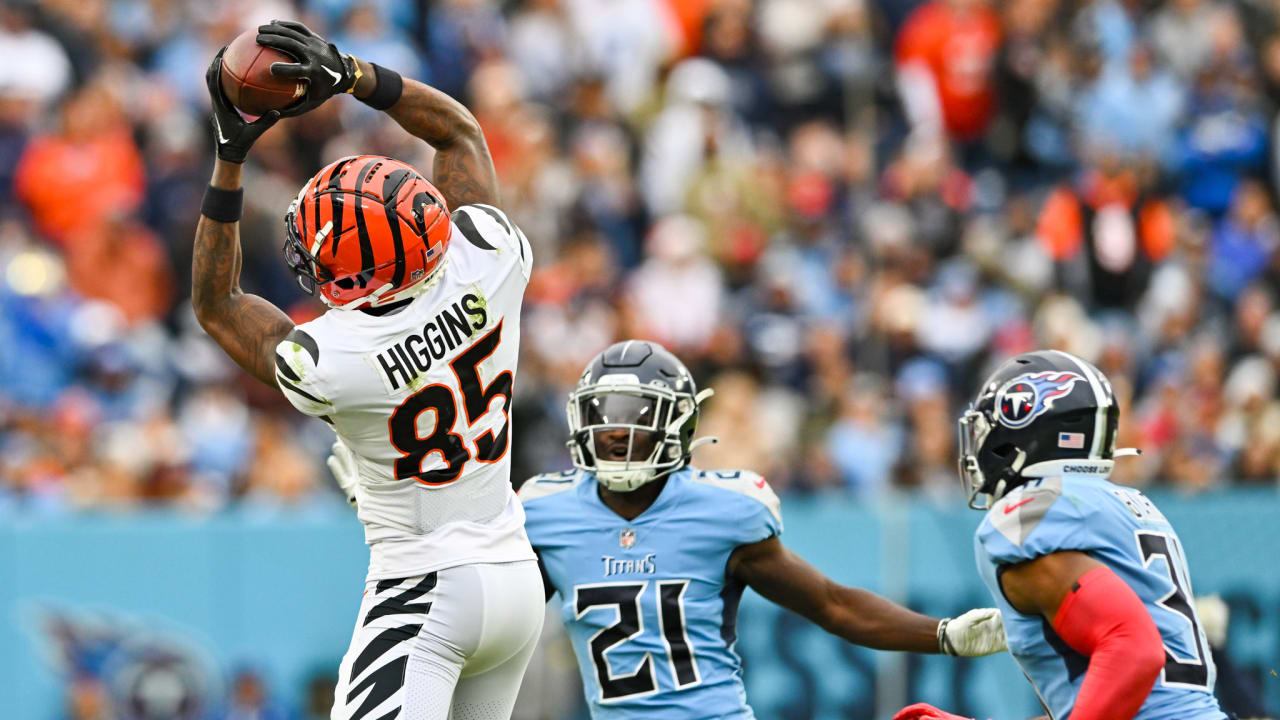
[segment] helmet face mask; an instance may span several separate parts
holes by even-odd
[[[700,402],[712,393],[709,389],[698,393],[687,370],[674,356],[655,344],[633,341],[614,345],[598,355],[587,368],[577,387],[570,395],[566,408],[570,437],[567,444],[575,467],[593,474],[601,485],[614,492],[629,492],[685,466],[690,458]]]
[[[970,507],[974,509],[988,509],[993,502],[990,494],[986,494],[985,500],[980,503],[979,497],[986,482],[977,457],[991,428],[986,415],[971,408],[961,416],[958,422],[958,431],[959,439],[958,468],[960,479]]]
[[[336,279],[330,271],[311,254],[303,243],[297,229],[296,216],[299,201],[295,199],[291,204],[285,217],[286,237],[282,251],[286,264],[294,274],[301,289],[309,295],[314,296],[319,288]]]
[[[599,481],[611,490],[627,492],[680,467],[684,460],[680,445],[679,416],[673,414],[680,401],[671,390],[636,384],[611,383],[580,387],[571,394],[568,409],[570,433],[579,442],[571,442],[571,451],[575,456],[575,465],[594,473]],[[687,408],[693,402],[686,398],[683,403]]]

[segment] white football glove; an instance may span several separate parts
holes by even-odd
[[[1224,646],[1228,636],[1230,612],[1229,607],[1217,593],[1206,596],[1196,596],[1195,601],[1196,613],[1205,632],[1206,638],[1212,648],[1220,649]]]
[[[957,617],[944,619],[939,623],[937,632],[940,650],[947,655],[969,657],[983,656],[1008,650],[1000,610],[993,608],[972,609]]]
[[[357,507],[356,493],[359,477],[355,459],[353,453],[340,440],[336,440],[332,446],[331,453],[326,462],[348,502],[353,508]]]

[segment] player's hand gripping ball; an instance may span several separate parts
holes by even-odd
[[[234,163],[243,163],[252,144],[280,118],[278,110],[270,110],[253,122],[248,122],[233,105],[224,92],[221,80],[224,55],[228,49],[224,47],[214,58],[206,72],[206,83],[212,105],[212,121],[217,154],[220,159]]]
[[[938,626],[939,647],[944,653],[955,656],[974,657],[987,655],[1008,650],[1000,610],[993,608],[983,608],[971,610],[957,617],[944,619]]]
[[[296,62],[296,58],[279,49],[258,43],[258,31],[250,30],[239,35],[225,48],[220,69],[221,85],[229,101],[247,115],[258,117],[272,110],[283,110],[302,100],[307,92],[307,83],[301,79],[273,73],[272,68],[284,64]]]
[[[299,102],[280,108],[284,117],[292,117],[312,110],[336,94],[351,92],[361,75],[354,57],[343,54],[333,45],[301,23],[277,20],[258,28],[255,43],[287,59],[269,64],[269,71],[275,82],[286,83],[301,82],[305,94]]]

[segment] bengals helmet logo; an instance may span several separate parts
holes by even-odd
[[[1012,379],[999,390],[995,399],[997,420],[1008,428],[1017,429],[1026,427],[1036,418],[1052,408],[1054,401],[1069,394],[1077,382],[1085,381],[1083,377],[1077,373],[1061,371],[1045,371],[1021,375]]]

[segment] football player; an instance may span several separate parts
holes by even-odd
[[[745,700],[740,661],[734,649],[737,605],[746,586],[854,644],[881,649],[974,656],[1005,650],[998,610],[984,608],[944,621],[913,612],[871,592],[834,583],[782,544],[780,502],[763,477],[744,470],[701,470],[690,465],[691,451],[704,440],[694,440],[700,405],[712,391],[698,391],[687,369],[675,356],[653,342],[627,341],[608,347],[589,364],[568,401],[569,445],[576,469],[532,478],[521,487],[527,530],[544,568],[548,600],[558,592],[561,614],[570,632],[593,719],[754,718]]]
[[[960,474],[972,508],[988,511],[974,538],[979,572],[1001,610],[1010,649],[1051,717],[1078,720],[1218,720],[1225,717],[1213,694],[1215,667],[1193,600],[1189,570],[1178,535],[1153,503],[1140,492],[1108,481],[1116,457],[1137,452],[1114,448],[1119,411],[1109,381],[1094,365],[1062,351],[1037,351],[1012,358],[991,374],[960,421]],[[926,719],[952,720],[958,717],[921,703],[902,710],[895,720]]]
[[[285,51],[299,62],[272,65],[274,74],[308,80],[308,92],[298,104],[247,123],[229,103],[219,83],[220,54],[207,70],[218,155],[194,242],[193,303],[202,328],[247,372],[280,390],[299,411],[330,423],[340,440],[349,493],[356,501],[371,555],[366,589],[349,650],[342,662],[332,715],[335,720],[508,718],[544,618],[541,576],[523,526],[523,511],[510,486],[509,414],[520,336],[520,306],[533,261],[528,240],[499,208],[495,173],[484,138],[472,114],[445,94],[386,69],[346,55],[299,23],[277,22],[259,28],[258,43]],[[434,185],[406,163],[380,156],[343,157],[308,180],[285,215],[284,257],[304,292],[320,297],[329,309],[322,317],[296,327],[280,309],[239,289],[241,166],[252,143],[280,117],[300,114],[345,91],[382,112],[434,148]]]

